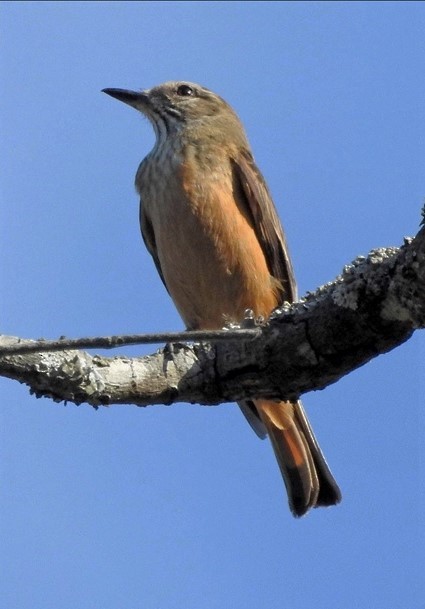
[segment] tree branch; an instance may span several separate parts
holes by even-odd
[[[425,326],[425,227],[412,239],[407,239],[401,248],[378,249],[346,266],[341,276],[293,305],[286,303],[272,315],[268,322],[260,325],[261,336],[254,340],[229,340],[212,344],[172,344],[152,355],[138,358],[92,356],[82,351],[40,352],[0,356],[0,374],[27,384],[36,396],[46,396],[58,401],[86,402],[94,406],[129,403],[141,406],[182,402],[213,404],[257,396],[294,399],[305,392],[325,387],[371,359],[394,348],[409,338],[414,330]],[[23,343],[20,339],[12,337],[0,337],[0,349]],[[58,348],[64,349],[62,341]]]
[[[247,316],[242,327],[230,328],[219,330],[168,332],[144,334],[92,337],[73,339],[62,337],[57,340],[40,339],[36,340],[26,340],[16,339],[17,342],[0,344],[0,356],[9,355],[53,351],[64,351],[68,349],[94,348],[111,349],[128,345],[183,342],[204,341],[217,342],[221,341],[228,342],[234,340],[252,340],[260,336],[262,331],[257,327],[245,327],[246,325],[255,326],[255,320]],[[248,316],[253,312],[247,310]]]

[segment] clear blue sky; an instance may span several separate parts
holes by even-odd
[[[0,9],[1,244],[1,332],[30,338],[177,330],[182,326],[138,234],[138,201],[132,184],[137,165],[153,145],[152,127],[132,110],[99,92],[104,87],[144,88],[172,79],[192,79],[218,92],[234,106],[244,122],[259,166],[269,183],[288,236],[301,294],[335,277],[346,263],[375,247],[397,245],[417,231],[425,192],[425,3],[273,3],[3,2]],[[405,345],[367,365],[326,390],[304,396],[304,402],[344,496],[339,508],[314,511],[300,521],[292,519],[270,445],[257,439],[234,405],[153,407],[116,406],[98,410],[34,399],[25,387],[1,378],[1,597],[8,609],[311,609],[414,609],[425,606],[424,553],[425,474],[424,427],[424,336],[418,333]],[[133,356],[153,349],[122,349]]]

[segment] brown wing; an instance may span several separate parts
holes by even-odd
[[[237,200],[244,200],[248,217],[250,218],[258,240],[264,253],[269,268],[270,274],[281,282],[282,288],[280,296],[282,301],[287,300],[292,301],[297,298],[296,282],[292,265],[289,255],[284,233],[273,202],[264,179],[257,167],[252,156],[249,151],[242,151],[232,161],[234,187],[241,195]],[[252,428],[261,439],[267,437],[267,431],[254,403],[248,399],[239,403],[240,408]]]
[[[145,245],[152,257],[159,275],[168,293],[168,290],[162,271],[159,259],[157,253],[154,231],[151,223],[145,212],[143,205],[141,200],[140,205],[140,212],[139,216],[141,232]]]
[[[252,156],[249,151],[241,151],[232,161],[234,186],[240,190],[244,196],[248,213],[251,218],[256,235],[265,255],[271,275],[282,282],[282,300],[294,301],[297,297],[296,283],[291,261],[289,255],[284,233],[273,202],[264,179],[257,167]]]

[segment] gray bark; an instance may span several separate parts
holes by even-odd
[[[37,397],[46,396],[58,401],[86,402],[96,407],[109,404],[133,404],[141,406],[179,402],[215,404],[251,397],[262,397],[295,399],[309,391],[323,388],[382,353],[388,352],[408,339],[415,330],[425,326],[425,226],[414,239],[406,239],[401,248],[385,248],[374,250],[366,257],[360,257],[345,267],[341,276],[292,305],[285,303],[265,322],[259,322],[259,337],[253,340],[235,339],[211,343],[173,344],[149,356],[134,358],[120,356],[110,358],[75,350],[47,351],[37,343],[39,351],[31,353],[8,353],[8,347],[20,344],[21,338],[0,336],[0,374],[26,384]]]

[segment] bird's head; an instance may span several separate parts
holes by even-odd
[[[165,136],[183,131],[193,131],[206,130],[209,135],[220,133],[224,136],[230,138],[237,136],[245,143],[245,136],[243,128],[238,117],[231,107],[219,96],[213,92],[197,84],[184,81],[171,81],[149,89],[139,91],[111,88],[102,89],[105,93],[129,105],[139,111],[149,119],[153,126],[158,137]]]

